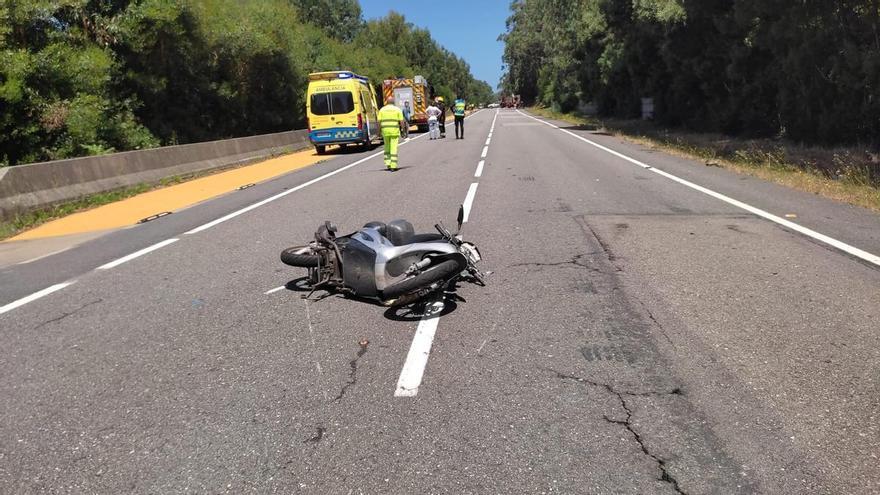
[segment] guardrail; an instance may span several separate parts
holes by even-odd
[[[309,147],[308,130],[296,130],[286,132],[223,140],[69,159],[0,168],[0,219],[6,219],[16,215],[89,195],[144,183],[156,183],[165,178],[196,173],[238,165]]]

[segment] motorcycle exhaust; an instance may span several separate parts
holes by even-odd
[[[425,296],[437,290],[441,286],[438,284],[434,284],[429,287],[417,291],[409,294],[406,294],[396,299],[392,299],[383,301],[383,305],[387,307],[391,307],[407,305],[419,301]]]
[[[395,299],[388,300],[383,302],[384,306],[391,307],[401,306],[413,303],[419,300],[420,296],[416,293],[411,294],[407,294]]]

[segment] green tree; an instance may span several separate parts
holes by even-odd
[[[781,0],[517,0],[512,3],[506,31],[499,39],[505,41],[503,91],[521,94],[527,101],[569,110],[581,103],[594,102],[604,115],[631,117],[639,115],[641,97],[654,97],[657,119],[668,124],[747,135],[788,137],[797,140],[831,144],[864,141],[878,143],[880,116],[880,7],[876,0],[807,1],[794,3]]]
[[[3,25],[2,57],[0,64],[0,161],[9,164],[154,146],[159,143],[146,128],[137,122],[134,114],[138,101],[118,97],[113,82],[121,70],[109,45],[114,41],[115,24],[107,16],[118,12],[123,3],[76,1],[64,2],[8,2],[0,12]]]
[[[385,77],[424,75],[448,98],[458,91],[475,103],[491,94],[487,84],[475,80],[465,62],[436,43],[427,30],[416,28],[398,14],[364,24],[357,0],[264,0],[249,2],[227,0],[0,0],[0,164],[13,164],[173,144],[218,139],[301,128],[304,124],[304,102],[308,72],[347,69],[369,76],[379,86]]]
[[[291,0],[301,15],[302,19],[320,28],[330,37],[347,42],[351,42],[362,28],[364,23],[361,8],[357,0]]]

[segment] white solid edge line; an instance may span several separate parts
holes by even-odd
[[[488,146],[484,146],[484,147],[481,154],[481,158],[485,158],[487,155],[488,150]]]
[[[292,188],[238,210],[188,231],[183,235],[192,235],[203,231],[250,211],[300,190],[358,165],[378,156],[382,155],[385,151],[379,151],[345,166]],[[423,134],[399,144],[401,146],[419,139],[429,134]],[[471,114],[465,117],[466,119],[480,112],[478,111]]]
[[[379,151],[345,166],[292,188],[255,203],[195,228],[189,231],[185,232],[185,235],[192,235],[203,231],[243,214],[300,190],[358,165],[378,156],[382,155],[385,151]],[[423,134],[399,144],[400,146],[419,139],[428,134]]]
[[[75,283],[75,281],[68,281],[70,282],[59,283],[25,297],[12,302],[1,307],[0,308],[0,314],[5,313],[31,302],[69,286]]]
[[[535,120],[539,122],[554,128],[559,129],[559,127],[553,124],[527,114],[518,109],[515,111],[519,113],[522,115]]]
[[[595,147],[636,165],[688,187],[758,216],[826,244],[846,253],[876,265],[880,266],[880,257],[858,248],[785,219],[753,206],[686,180],[615,151],[565,129],[560,130]],[[541,120],[523,113],[525,115],[541,122],[547,123]]]
[[[185,235],[192,235],[203,231],[243,214],[300,190],[358,165],[368,160],[376,157],[382,155],[385,151],[380,151],[358,160],[350,164],[306,182],[300,185],[287,190],[260,201],[204,224],[189,231],[185,232]]]
[[[45,254],[17,263],[17,265],[23,265],[32,263],[67,251],[71,249],[76,246],[70,246],[65,248]]]
[[[286,286],[281,286],[273,289],[267,290],[269,291],[264,292],[264,295],[269,295],[282,290],[286,288]]]
[[[651,171],[679,183],[749,212],[753,214],[831,246],[839,250],[876,265],[880,267],[880,256],[878,256],[808,228],[772,214],[763,210],[685,180],[661,170],[651,167]]]
[[[481,160],[478,164],[474,177],[479,178],[481,177],[485,163],[485,161]]]
[[[135,252],[111,262],[96,268],[99,270],[105,270],[113,268],[139,257],[178,241],[179,239],[175,238],[171,238]]]
[[[472,183],[470,186],[463,204],[464,211],[463,222],[464,224],[468,221],[470,213],[477,189],[479,183]]]
[[[439,321],[439,311],[433,311],[430,316],[423,317],[418,326],[399,378],[394,396],[399,397],[412,397],[416,396],[423,377]],[[442,309],[442,301],[435,301],[429,305],[437,309]],[[441,307],[437,308],[438,303]]]

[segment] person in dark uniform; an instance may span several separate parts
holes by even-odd
[[[435,99],[435,105],[441,110],[441,114],[438,118],[438,124],[441,138],[445,138],[445,129],[446,113],[447,109],[446,107],[444,98],[441,96],[437,96]]]

